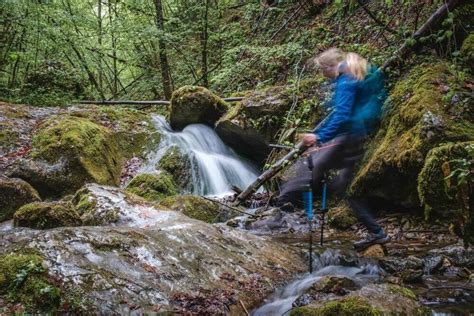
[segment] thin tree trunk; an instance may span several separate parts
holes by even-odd
[[[164,20],[163,13],[162,0],[155,0],[156,18],[156,25],[160,33],[159,44],[159,54],[161,71],[162,75],[163,85],[163,89],[164,95],[167,100],[171,99],[172,91],[170,69],[167,56],[166,49],[166,45],[165,40],[163,35],[164,33]]]
[[[206,3],[204,5],[203,24],[201,34],[201,65],[203,77],[202,78],[203,84],[206,88],[207,87],[209,86],[208,77],[208,60],[207,62],[208,52],[207,48],[208,40],[208,18],[209,0],[202,0]]]
[[[98,69],[99,73],[98,80],[98,84],[101,90],[103,89],[103,75],[102,60],[102,56],[101,52],[102,48],[102,36],[103,32],[102,25],[102,0],[98,0],[98,13],[97,17],[98,27],[98,46],[97,53]]]
[[[114,96],[117,94],[118,88],[118,81],[117,62],[116,41],[116,39],[114,29],[114,21],[113,21],[116,16],[116,2],[114,6],[110,1],[109,3],[109,20],[111,31],[111,40],[113,64],[112,66],[113,78],[112,93]]]

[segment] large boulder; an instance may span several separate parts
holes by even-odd
[[[4,176],[0,176],[0,222],[6,220],[11,219],[15,211],[20,207],[25,204],[36,201],[41,201],[38,193],[31,185],[24,181],[20,179],[14,178],[9,178]]]
[[[149,201],[153,201],[158,202],[166,197],[178,194],[178,191],[175,183],[172,177],[165,171],[162,171],[151,174],[144,173],[136,175],[130,182],[127,186],[126,190],[131,193],[135,194],[144,198]]]
[[[381,128],[369,145],[361,166],[353,181],[351,188],[352,193],[377,198],[407,207],[416,208],[420,207],[420,200],[417,189],[418,177],[424,165],[428,152],[442,142],[453,141],[465,141],[472,140],[474,136],[473,112],[468,105],[469,100],[457,92],[466,89],[463,82],[459,82],[452,69],[445,62],[432,65],[425,64],[414,68],[406,78],[399,81],[390,93],[390,97],[385,106],[385,116]]]
[[[85,187],[89,194],[77,196],[83,205],[89,204],[89,209],[117,208],[119,221],[112,223],[117,226],[58,228],[46,230],[35,230],[18,228],[0,232],[0,257],[14,251],[18,253],[36,252],[48,277],[55,281],[55,286],[61,289],[60,306],[69,311],[112,314],[160,312],[173,311],[179,314],[188,312],[205,314],[228,313],[232,310],[236,315],[243,312],[237,302],[244,301],[247,308],[253,308],[277,287],[305,269],[306,265],[297,249],[243,231],[235,230],[222,225],[211,225],[188,217],[178,212],[156,209],[142,200],[131,201],[121,189],[90,184]],[[95,201],[95,206],[81,198],[87,195]],[[30,311],[42,311],[38,307]]]
[[[189,195],[176,195],[178,196],[169,197],[161,201],[160,204],[162,206],[182,213],[189,217],[211,223],[215,222],[217,217],[219,216],[220,209],[217,204],[199,196]]]
[[[300,81],[298,85],[278,86],[270,87],[260,90],[255,90],[244,94],[244,99],[231,107],[227,113],[216,123],[215,129],[224,142],[230,146],[240,154],[260,164],[264,162],[270,152],[269,143],[286,142],[296,142],[297,129],[303,126],[313,128],[315,123],[321,116],[321,107],[314,105],[324,101],[327,86],[321,85],[321,77]]]
[[[69,227],[81,225],[82,221],[76,211],[69,202],[35,202],[24,205],[14,213],[14,226],[19,227],[28,227],[36,229],[48,229],[56,227]]]
[[[108,129],[85,118],[64,115],[52,117],[42,124],[32,140],[32,147],[29,157],[34,160],[19,161],[11,166],[8,175],[20,177],[31,183],[44,196],[58,196],[74,192],[87,182],[92,182],[115,185],[119,185],[122,158],[119,152],[118,146],[112,132]]]
[[[170,109],[170,125],[175,129],[181,129],[190,124],[200,123],[209,125],[213,127],[215,122],[226,112],[228,106],[226,102],[205,88],[197,86],[185,86],[173,92]]]
[[[474,35],[472,32],[464,41],[461,47],[460,52],[460,56],[466,64],[467,65],[474,71]]]

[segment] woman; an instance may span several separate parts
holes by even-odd
[[[316,60],[324,76],[335,81],[335,91],[330,103],[333,109],[322,125],[313,133],[304,134],[302,138],[303,144],[308,147],[317,145],[317,149],[311,150],[304,170],[298,176],[284,184],[278,198],[278,205],[284,210],[289,210],[294,205],[301,204],[301,192],[310,180],[315,192],[319,190],[324,174],[333,169],[338,170],[337,175],[330,181],[330,191],[342,197],[347,198],[348,203],[360,222],[364,224],[369,232],[368,237],[354,244],[355,247],[361,249],[375,243],[387,243],[390,239],[383,230],[376,222],[369,212],[367,200],[361,197],[347,197],[346,190],[352,179],[357,165],[363,154],[363,141],[368,134],[373,131],[377,124],[385,94],[381,72],[369,65],[365,59],[354,53],[344,54],[340,49],[332,48],[319,55]],[[310,176],[304,176],[305,170],[310,170]]]

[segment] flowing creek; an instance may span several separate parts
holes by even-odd
[[[258,169],[250,162],[237,155],[231,148],[224,144],[214,130],[207,126],[202,124],[195,124],[189,125],[180,132],[174,132],[163,116],[154,115],[152,119],[155,126],[163,138],[157,150],[150,155],[147,162],[138,172],[152,172],[156,170],[156,165],[165,154],[170,147],[177,146],[182,153],[190,158],[191,165],[192,189],[192,194],[220,196],[232,193],[232,186],[237,186],[243,189],[250,184],[258,175]]]

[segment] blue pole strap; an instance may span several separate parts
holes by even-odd
[[[325,182],[323,183],[322,198],[322,204],[321,208],[324,212],[326,209],[326,205],[327,189],[327,183]]]

